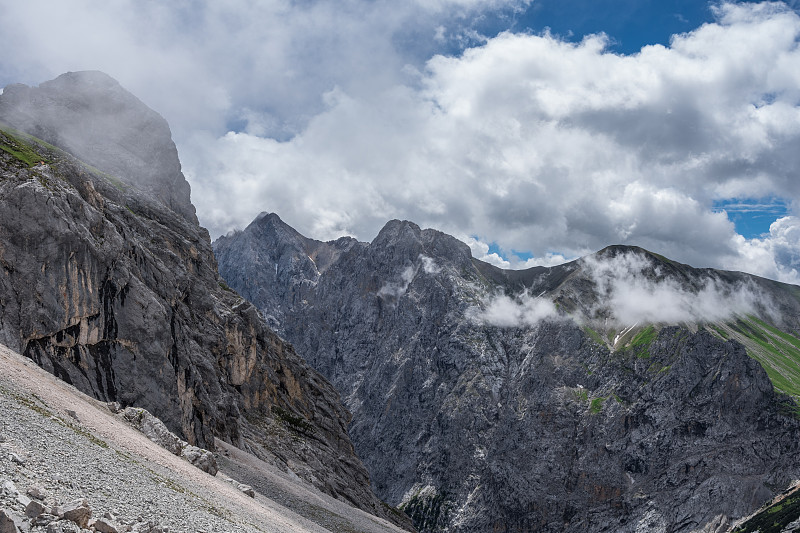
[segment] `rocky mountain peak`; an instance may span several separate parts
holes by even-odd
[[[268,316],[281,317],[281,333],[338,388],[354,418],[348,430],[380,496],[412,516],[419,531],[667,532],[720,531],[732,518],[746,515],[797,474],[799,422],[793,412],[797,405],[779,392],[800,396],[800,375],[794,375],[800,340],[800,298],[779,284],[738,273],[692,268],[638,247],[613,246],[567,264],[516,271],[501,269],[472,258],[468,247],[451,236],[394,219],[371,242],[354,245],[323,270],[306,277],[296,268],[290,278],[280,275],[282,264],[304,264],[300,255],[282,255],[277,242],[241,234],[215,245],[222,276]],[[789,326],[781,332],[757,317],[773,317],[758,305],[768,301]],[[277,264],[277,279],[247,261],[253,250]]]
[[[20,84],[9,85],[0,96],[0,121],[16,129],[46,141],[70,153],[79,159],[128,184],[153,195],[161,202],[187,220],[197,224],[195,209],[190,200],[190,187],[182,173],[177,151],[166,120],[125,89],[113,78],[99,71],[68,72],[35,88]]]
[[[292,246],[301,249],[306,248],[308,243],[313,241],[302,236],[293,228],[284,222],[276,213],[261,212],[245,230],[260,238],[268,238],[285,246]]]
[[[464,266],[471,261],[471,251],[466,244],[445,233],[432,229],[422,229],[415,223],[404,220],[392,220],[385,225],[369,246],[375,253],[380,255],[387,254],[393,260],[401,259],[407,263],[415,263],[423,256],[449,264]]]

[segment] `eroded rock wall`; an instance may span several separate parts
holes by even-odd
[[[89,167],[62,152],[38,145],[17,135],[0,133],[0,141],[11,150],[0,151],[0,340],[58,376],[99,399],[146,408],[194,445],[213,449],[216,436],[294,472],[323,490],[376,514],[392,516],[370,491],[368,474],[355,454],[346,429],[351,416],[341,403],[337,391],[267,327],[254,307],[221,283],[206,230],[150,193]],[[31,166],[14,154],[14,147],[34,152],[41,162]]]

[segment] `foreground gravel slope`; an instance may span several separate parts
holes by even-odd
[[[42,370],[28,360],[0,344],[0,486],[12,486],[23,496],[34,487],[45,493],[44,505],[51,506],[85,498],[97,518],[109,513],[119,530],[187,532],[357,532],[381,533],[400,530],[384,521],[334,500],[298,479],[279,472],[239,450],[225,448],[220,458],[221,472],[214,478],[157,446],[100,403]],[[258,493],[251,499],[224,480],[224,476],[236,477],[244,471],[283,498],[279,503]],[[25,531],[31,522],[22,520],[24,508],[8,490],[0,489],[0,511],[17,516]],[[36,526],[31,531],[49,531],[46,527]]]

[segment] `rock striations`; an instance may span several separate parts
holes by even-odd
[[[787,335],[787,377],[781,390],[795,391],[790,365],[800,366],[795,345],[800,307],[797,288],[737,274],[692,269],[636,248],[613,247],[592,257],[555,268],[505,271],[473,259],[467,246],[450,236],[403,221],[390,221],[370,244],[345,239],[324,243],[302,237],[274,215],[262,215],[243,231],[218,239],[213,245],[225,280],[257,305],[275,328],[339,389],[354,417],[349,432],[379,496],[407,511],[421,531],[670,532],[725,531],[732,520],[747,515],[800,475],[800,423],[795,402],[780,392],[743,344],[732,340],[758,328],[760,313],[779,310],[781,327],[795,336],[768,329],[750,335],[765,346]],[[743,319],[733,314],[707,327],[688,316],[675,326],[618,323],[603,281],[590,265],[619,257],[639,265],[643,279],[661,283],[686,299],[722,286],[720,300],[745,294],[743,283],[766,298],[753,302]]]
[[[0,341],[69,383],[99,399],[147,409],[192,445],[212,449],[216,437],[248,450],[269,462],[282,465],[326,492],[379,515],[394,516],[372,494],[367,473],[354,452],[346,430],[351,415],[341,404],[337,391],[261,321],[256,309],[224,284],[218,274],[207,231],[198,225],[165,120],[101,73],[69,73],[36,89],[13,85],[0,96],[0,280]],[[59,149],[21,133],[44,138]]]

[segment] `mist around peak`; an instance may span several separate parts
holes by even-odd
[[[687,267],[640,249],[628,248],[608,252],[604,251],[582,258],[574,263],[578,268],[561,285],[544,287],[537,293],[527,289],[511,294],[490,294],[484,297],[480,306],[471,308],[468,314],[473,320],[497,327],[521,327],[532,326],[543,320],[573,320],[580,324],[594,324],[602,329],[628,327],[638,324],[678,325],[728,321],[736,317],[752,315],[773,321],[777,319],[775,304],[754,281],[755,277],[743,276],[733,279],[724,279],[718,271]],[[545,271],[569,268],[563,265]]]
[[[54,145],[126,184],[152,195],[182,217],[194,223],[198,222],[190,197],[190,187],[184,176],[169,126],[164,118],[124,88],[112,77],[100,71],[68,72],[35,87],[19,84],[8,85],[0,98],[0,122]]]

